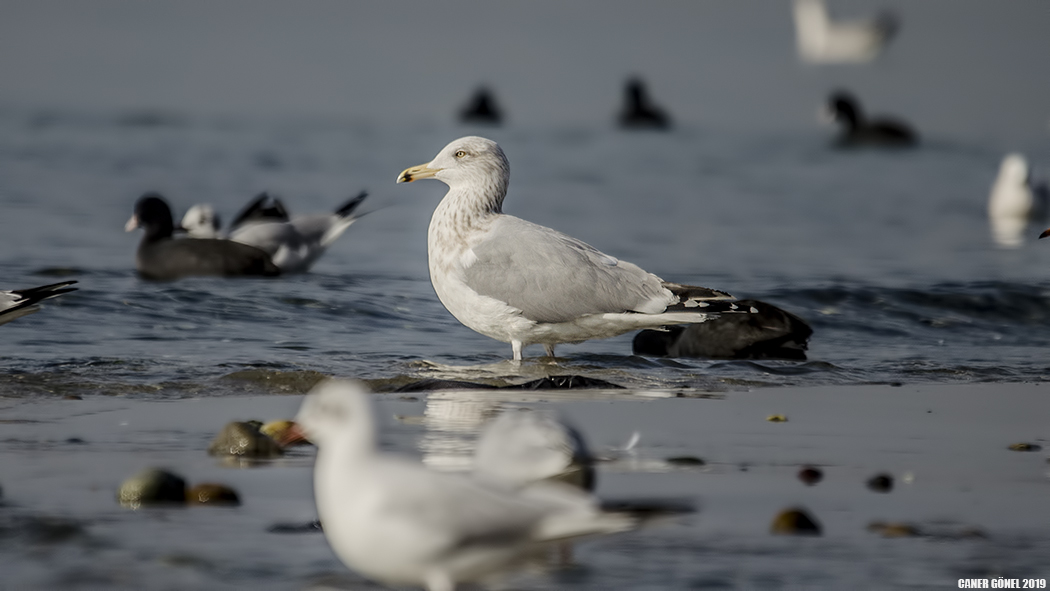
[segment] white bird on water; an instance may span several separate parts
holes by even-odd
[[[442,149],[431,162],[406,169],[398,176],[397,183],[435,177],[450,188],[433,214],[428,232],[428,252],[431,281],[442,304],[464,325],[484,335],[511,344],[515,361],[521,361],[523,347],[532,344],[543,344],[548,356],[554,357],[554,345],[610,337],[636,330],[674,324],[700,323],[723,311],[741,311],[729,294],[713,289],[669,283],[631,263],[619,260],[565,234],[501,212],[509,181],[509,161],[500,147],[492,140],[471,136],[455,140]]]
[[[295,420],[298,428],[318,446],[314,485],[317,507],[325,536],[343,563],[365,576],[390,585],[422,585],[430,591],[452,591],[458,583],[484,581],[536,554],[548,545],[582,536],[620,532],[638,527],[642,519],[628,511],[612,512],[602,510],[593,497],[572,487],[556,484],[518,489],[462,474],[430,471],[419,462],[378,451],[376,441],[376,427],[367,393],[357,382],[332,380],[319,385],[307,396]]]
[[[869,19],[859,19],[847,21],[832,21],[823,0],[795,0],[793,8],[798,53],[803,60],[813,63],[864,63],[876,58],[888,42],[896,33],[899,26],[897,19],[891,14],[883,13]]]
[[[1020,153],[1010,153],[1005,156],[1001,163],[998,175],[992,187],[988,204],[988,214],[993,238],[1000,247],[1015,248],[1022,245],[1024,233],[1030,221],[1041,221],[1045,218],[1047,206],[1047,197],[1045,187],[1034,185],[1027,160]]]

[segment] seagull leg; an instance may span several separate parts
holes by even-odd
[[[523,347],[522,342],[518,340],[512,340],[513,360],[518,362],[522,361],[523,357],[522,351]]]
[[[553,359],[555,356],[555,344],[544,344],[545,351],[547,356]]]

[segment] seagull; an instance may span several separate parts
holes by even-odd
[[[136,253],[136,267],[142,278],[154,280],[173,280],[189,276],[272,276],[280,274],[280,270],[272,261],[268,254],[256,248],[228,240],[208,239],[174,238],[174,225],[170,205],[157,193],[149,193],[140,198],[136,204],[134,213],[125,226],[127,232],[140,227],[146,231]]]
[[[632,78],[627,81],[624,91],[624,106],[618,117],[620,126],[626,129],[667,129],[670,125],[670,118],[665,111],[654,103],[649,96],[645,85],[640,78]]]
[[[290,218],[283,204],[279,199],[271,197],[268,193],[264,192],[258,195],[241,210],[230,225],[231,231],[251,222],[287,222]],[[187,210],[178,229],[185,231],[190,238],[228,238],[227,233],[222,231],[220,219],[211,204],[196,204]]]
[[[847,21],[832,21],[823,0],[794,0],[794,18],[798,54],[805,61],[818,64],[853,63],[869,62],[878,56],[899,28],[899,20],[890,13],[881,13],[870,19]]]
[[[525,345],[543,344],[547,355],[553,358],[555,345],[609,337],[644,328],[703,322],[719,312],[744,312],[729,294],[712,289],[666,282],[634,265],[603,253],[589,245],[556,231],[501,212],[509,181],[509,161],[500,147],[489,139],[469,135],[449,143],[431,162],[408,168],[399,175],[397,183],[436,177],[450,188],[432,215],[428,233],[429,270],[433,286],[442,304],[464,325],[486,336],[512,344],[513,361],[520,362]]]
[[[477,441],[474,456],[474,472],[477,477],[521,487],[545,480],[554,480],[568,483],[591,492],[595,487],[594,459],[580,432],[550,411],[512,409],[505,411],[486,424]]]
[[[1000,246],[1008,248],[1018,247],[1022,244],[1024,232],[1030,221],[1042,221],[1045,217],[1047,208],[1045,188],[1033,183],[1028,163],[1025,157],[1018,153],[1009,153],[1002,159],[998,175],[991,189],[988,204],[988,213],[993,239]]]
[[[188,209],[180,224],[180,228],[187,233],[188,237],[209,239],[226,238],[221,231],[221,220],[211,204],[196,204]]]
[[[458,583],[480,582],[513,567],[552,544],[583,536],[621,532],[640,526],[642,517],[629,511],[603,511],[593,496],[563,484],[516,489],[465,474],[431,471],[417,461],[378,451],[376,442],[377,430],[367,392],[358,382],[331,380],[317,386],[306,397],[295,419],[297,429],[318,446],[314,475],[314,491],[323,532],[337,555],[348,567],[369,578],[391,585],[420,585],[431,591],[453,591]]]
[[[280,268],[282,273],[299,273],[308,271],[333,242],[343,234],[360,216],[355,216],[354,212],[367,196],[367,192],[361,192],[331,213],[296,216],[284,221],[265,217],[257,221],[243,214],[238,217],[239,224],[232,228],[229,235],[230,240],[258,248],[270,255],[275,265]],[[282,211],[284,206],[275,201]]]
[[[842,127],[842,131],[835,141],[836,145],[843,147],[876,146],[883,147],[909,147],[915,145],[918,140],[917,134],[906,123],[890,118],[877,118],[867,119],[857,99],[846,91],[836,91],[829,97],[826,107],[826,114]]]
[[[69,281],[54,284],[17,290],[0,291],[0,325],[5,324],[19,318],[40,311],[39,303],[44,300],[56,297],[70,292],[77,291],[77,288],[67,287],[78,282],[76,281]]]

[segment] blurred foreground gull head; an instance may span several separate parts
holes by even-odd
[[[7,323],[40,310],[39,302],[78,290],[69,286],[78,282],[76,281],[69,281],[54,284],[24,289],[5,291],[0,291],[0,325]]]
[[[1006,248],[1015,248],[1022,245],[1030,222],[1044,222],[1047,209],[1045,189],[1033,183],[1029,166],[1025,157],[1017,152],[1005,155],[1000,165],[999,171],[990,191],[987,210],[993,240],[998,246]]]
[[[843,64],[868,62],[876,58],[895,35],[899,28],[899,20],[890,13],[883,13],[868,19],[833,21],[823,0],[795,0],[793,10],[798,55],[804,61],[816,64]]]
[[[440,301],[464,325],[484,335],[511,344],[514,361],[522,361],[524,346],[542,343],[548,356],[553,356],[555,345],[609,337],[636,330],[672,324],[700,323],[721,312],[745,313],[729,294],[708,288],[670,283],[562,233],[501,213],[509,181],[509,165],[506,155],[494,141],[478,137],[464,137],[447,144],[431,162],[405,169],[396,180],[400,183],[435,177],[450,188],[435,210],[428,231],[428,255],[431,280]]]
[[[485,425],[478,439],[474,457],[474,471],[479,477],[520,487],[546,480],[554,480],[568,483],[588,491],[594,491],[595,481],[594,459],[579,431],[567,423],[551,411],[512,409],[505,411]]]
[[[174,238],[174,226],[170,205],[157,193],[148,193],[136,202],[134,213],[125,226],[126,232],[140,228],[145,231],[136,253],[136,268],[140,276],[146,279],[168,281],[190,276],[277,276],[280,271],[265,252],[253,247],[220,239]]]
[[[358,382],[332,380],[322,383],[306,396],[295,422],[318,447],[314,479],[317,507],[325,536],[340,559],[352,569],[369,578],[391,585],[420,585],[431,591],[451,591],[460,583],[485,581],[519,564],[545,546],[576,537],[629,530],[640,524],[640,517],[629,511],[603,511],[592,496],[566,485],[518,489],[463,474],[430,471],[415,458],[405,458],[379,451],[369,392]]]
[[[881,117],[867,118],[859,100],[847,91],[840,90],[832,93],[829,97],[825,107],[827,116],[841,127],[841,131],[835,140],[836,146],[845,148],[866,147],[900,148],[914,146],[918,140],[916,132],[907,124],[893,118]]]

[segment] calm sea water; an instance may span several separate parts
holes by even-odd
[[[79,392],[149,396],[217,395],[242,389],[223,375],[254,368],[283,372],[311,371],[380,380],[437,377],[522,381],[533,373],[576,373],[635,387],[728,389],[763,385],[1036,380],[1048,377],[1045,352],[1050,340],[1050,245],[1034,240],[1042,228],[1033,227],[1021,249],[1001,250],[990,239],[985,212],[987,194],[1006,146],[960,144],[934,137],[914,151],[835,151],[827,143],[832,130],[762,135],[711,129],[683,129],[668,133],[626,133],[603,129],[475,129],[434,125],[376,126],[336,120],[219,120],[167,116],[0,112],[0,261],[5,289],[76,278],[81,291],[50,303],[43,312],[5,326],[0,393],[19,397]],[[560,347],[557,366],[537,363],[538,346],[522,370],[505,363],[511,348],[464,328],[442,308],[428,281],[425,235],[429,216],[446,188],[437,182],[394,185],[399,170],[428,160],[449,141],[474,132],[500,141],[512,163],[512,180],[505,211],[564,231],[672,281],[709,286],[776,304],[805,318],[815,329],[807,362],[660,360],[632,357],[629,336]],[[191,204],[209,202],[228,219],[253,195],[265,189],[281,196],[293,212],[328,211],[363,188],[372,194],[363,209],[373,211],[350,229],[309,274],[266,280],[189,279],[171,283],[144,282],[134,274],[134,253],[141,235],[121,232],[136,199],[144,191],[160,190],[180,216]],[[1050,168],[1050,145],[1021,146],[1037,170]]]

